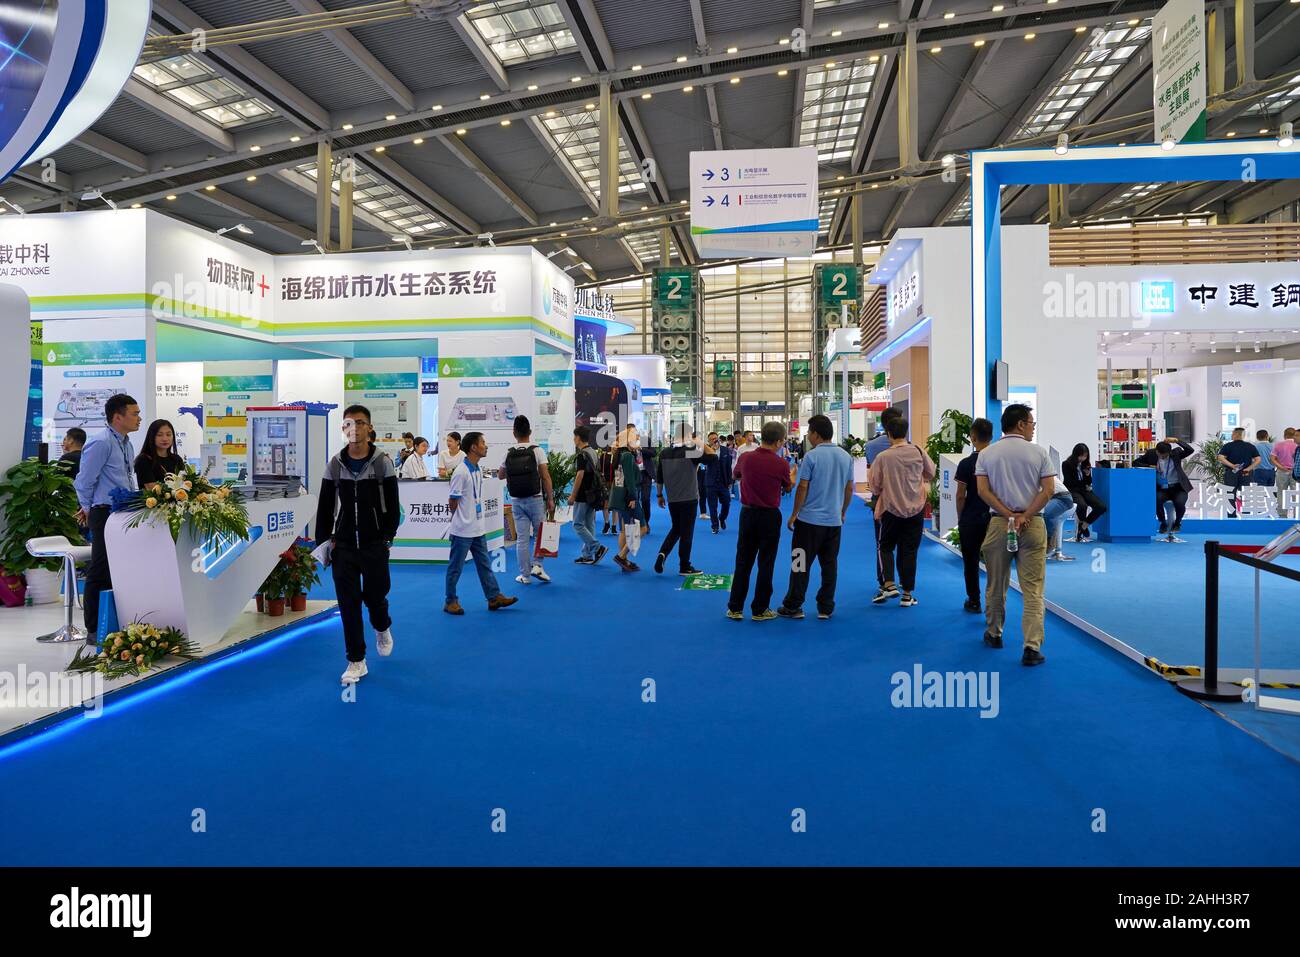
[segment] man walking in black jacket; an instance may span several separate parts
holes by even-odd
[[[390,589],[389,557],[400,519],[397,473],[391,459],[373,445],[369,410],[359,404],[345,409],[343,427],[349,444],[329,462],[322,482],[315,527],[317,541],[334,543],[329,557],[344,634],[348,665],[341,678],[344,684],[354,684],[367,674],[362,605],[368,610],[370,622],[376,633],[376,648],[382,657],[392,653],[393,641],[387,596]]]

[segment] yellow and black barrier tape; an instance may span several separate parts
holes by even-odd
[[[1144,656],[1143,663],[1150,669],[1166,678],[1173,679],[1188,677],[1200,677],[1202,673],[1201,667],[1195,665],[1183,666],[1168,665],[1153,657]],[[1277,690],[1300,689],[1300,682],[1265,682],[1261,681],[1258,687]],[[1233,681],[1228,683],[1244,687],[1244,681]]]

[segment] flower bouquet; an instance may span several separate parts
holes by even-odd
[[[160,518],[168,524],[173,540],[177,539],[182,527],[188,525],[200,542],[215,537],[235,538],[246,541],[249,536],[249,518],[241,493],[233,487],[215,485],[188,464],[180,471],[166,475],[162,482],[152,483],[135,492],[114,494],[114,510],[132,511],[138,513],[128,522],[128,528]]]
[[[300,538],[280,555],[277,563],[259,588],[258,594],[264,596],[268,603],[276,603],[277,611],[270,611],[274,615],[283,613],[283,602],[287,597],[292,603],[292,610],[301,611],[306,609],[306,593],[315,585],[319,584],[318,563],[313,554],[309,543]]]
[[[106,636],[101,649],[80,649],[67,667],[68,672],[99,672],[111,680],[129,676],[137,676],[153,668],[161,659],[171,655],[190,659],[198,657],[200,648],[175,627],[161,628],[141,622],[133,622],[122,629]]]

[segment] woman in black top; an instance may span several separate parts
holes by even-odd
[[[175,452],[175,431],[170,421],[159,419],[151,423],[147,430],[142,450],[135,459],[134,466],[138,487],[143,488],[150,484],[163,481],[166,475],[180,471],[186,462]]]
[[[1078,443],[1074,448],[1069,458],[1062,463],[1062,480],[1075,503],[1077,527],[1076,541],[1083,542],[1089,540],[1089,527],[1093,524],[1107,511],[1107,507],[1092,490],[1090,452],[1086,443]]]

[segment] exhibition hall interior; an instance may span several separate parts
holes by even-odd
[[[1,863],[10,868],[370,866],[1204,868],[1292,866],[1300,853],[1300,457],[1300,0],[387,0],[26,0],[0,5],[0,313],[7,328],[0,377],[11,411],[0,428],[0,766]],[[1135,904],[1119,895],[1089,918],[1251,921],[1250,907]],[[149,819],[123,841],[110,808]],[[54,922],[94,921],[74,900]]]

